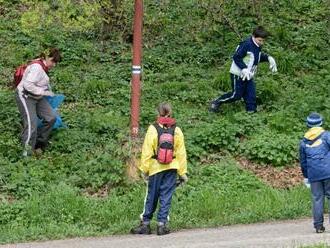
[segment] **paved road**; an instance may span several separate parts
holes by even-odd
[[[326,225],[327,232],[320,234],[316,234],[311,226],[311,219],[302,219],[301,220],[274,222],[262,223],[246,225],[236,225],[210,229],[202,229],[186,230],[180,231],[163,236],[151,235],[130,235],[114,236],[99,238],[84,238],[43,242],[29,243],[10,245],[0,245],[0,248],[181,248],[185,247],[194,248],[216,248],[214,247],[239,248],[251,247],[255,248],[262,247],[277,247],[301,247],[302,245],[321,244],[330,244],[330,225]]]

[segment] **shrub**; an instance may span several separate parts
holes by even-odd
[[[292,135],[283,134],[272,131],[271,133],[269,129],[265,129],[267,130],[263,131],[240,144],[240,152],[250,159],[257,162],[267,164],[271,164],[275,166],[282,166],[290,164],[297,160],[298,148],[299,141],[298,138]]]

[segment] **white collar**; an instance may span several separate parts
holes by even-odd
[[[258,48],[259,46],[255,41],[253,36],[252,35],[252,40],[254,44],[255,44]]]

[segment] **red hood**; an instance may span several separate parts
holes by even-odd
[[[158,117],[156,122],[159,124],[169,127],[174,125],[175,123],[176,125],[176,120],[174,118],[166,117]]]

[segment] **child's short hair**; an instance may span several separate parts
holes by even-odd
[[[260,37],[261,38],[267,38],[270,34],[269,32],[264,29],[264,27],[260,26],[259,26],[255,28],[252,34],[254,34],[252,35],[256,38]]]
[[[159,114],[159,116],[163,117],[167,116],[165,117],[170,117],[172,114],[172,108],[170,104],[165,102],[160,104],[159,105],[157,110]]]

